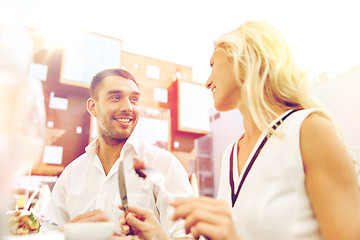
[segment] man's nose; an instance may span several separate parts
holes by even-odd
[[[120,101],[120,110],[123,111],[132,111],[133,109],[133,107],[129,99],[122,99],[122,101]]]

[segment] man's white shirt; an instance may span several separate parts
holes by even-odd
[[[139,154],[139,149],[140,141],[135,137],[131,136],[124,145],[119,158],[106,176],[101,163],[96,153],[98,143],[97,138],[85,148],[85,153],[70,163],[64,170],[57,181],[52,192],[52,196],[45,214],[45,218],[53,221],[62,226],[75,217],[81,214],[97,209],[102,209],[108,216],[108,217],[116,222],[123,213],[118,207],[121,203],[118,184],[118,167],[120,161],[124,161],[124,168],[127,191],[128,201],[129,206],[137,206],[152,209],[155,215],[158,219],[163,229],[171,237],[185,237],[184,224],[183,220],[175,222],[171,220],[173,209],[168,204],[169,198],[187,197],[193,194],[191,186],[188,179],[188,175],[186,171],[179,161],[170,152],[149,144],[143,143],[143,156],[146,166],[155,168],[163,173],[165,186],[167,192],[166,194],[156,187],[151,184],[148,180],[140,178],[135,172],[133,166],[133,158]]]

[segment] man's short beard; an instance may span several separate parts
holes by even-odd
[[[104,140],[107,145],[114,146],[118,145],[122,143],[126,142],[126,141],[129,137],[129,136],[125,138],[116,138],[110,137],[104,133],[101,134],[103,140]]]

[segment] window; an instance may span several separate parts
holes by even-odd
[[[160,78],[160,68],[158,66],[148,65],[147,64],[146,71],[146,76],[151,79],[159,80]]]
[[[168,93],[167,89],[159,88],[154,88],[154,100],[158,102],[167,103],[168,101]]]
[[[78,36],[74,36],[70,43],[66,47],[64,51],[62,70],[62,74],[60,82],[75,85],[88,87],[94,75],[103,70],[109,68],[120,68],[121,50],[121,40],[97,34],[82,32]]]
[[[178,115],[178,128],[180,131],[199,132],[209,132],[210,128],[209,111],[212,106],[212,97],[211,92],[202,85],[183,82],[179,82],[179,90]]]

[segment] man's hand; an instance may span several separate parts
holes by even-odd
[[[97,209],[92,211],[91,211],[77,216],[70,221],[70,223],[79,222],[103,222],[110,221],[110,220],[106,215],[102,209]]]
[[[167,240],[167,236],[162,229],[160,224],[154,215],[151,209],[147,209],[136,207],[129,206],[128,211],[129,211],[127,215],[122,215],[119,220],[121,226],[121,230],[123,234],[128,234],[129,230],[129,225],[136,236],[137,236],[141,239],[146,240],[156,239],[163,240]],[[122,210],[122,206],[118,207]]]

